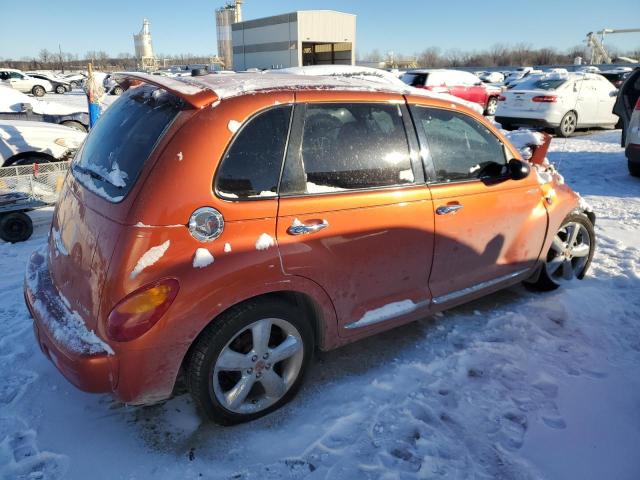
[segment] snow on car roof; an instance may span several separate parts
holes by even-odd
[[[453,96],[433,93],[426,90],[417,89],[403,83],[374,81],[358,76],[333,75],[329,76],[317,75],[304,75],[276,73],[251,73],[216,75],[212,74],[194,77],[181,77],[175,78],[139,73],[122,72],[115,75],[121,78],[128,78],[145,82],[167,90],[179,96],[196,108],[201,108],[220,100],[254,92],[275,91],[304,89],[331,90],[364,91],[386,93],[401,95],[415,95],[455,103],[477,111],[470,103]]]

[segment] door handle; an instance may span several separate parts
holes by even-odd
[[[322,220],[320,223],[306,224],[300,222],[295,220],[291,226],[287,230],[288,233],[292,235],[303,235],[308,234],[315,233],[329,226],[329,224],[326,220]]]
[[[436,209],[436,213],[439,215],[444,215],[454,213],[463,208],[463,205],[459,204],[453,204],[451,205],[446,205],[440,206]]]

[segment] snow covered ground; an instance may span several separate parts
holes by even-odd
[[[84,394],[68,384],[37,348],[22,297],[23,272],[28,253],[46,241],[48,212],[39,212],[33,239],[18,245],[0,245],[0,479],[197,479],[329,478],[334,479],[386,478],[509,479],[640,479],[640,314],[640,181],[629,176],[619,142],[620,131],[592,133],[568,140],[554,139],[550,156],[567,181],[591,203],[598,216],[598,248],[589,277],[555,292],[540,295],[518,286],[461,307],[318,357],[300,395],[287,407],[252,424],[224,428],[201,423],[187,394],[151,408],[132,408],[115,403],[109,396]]]

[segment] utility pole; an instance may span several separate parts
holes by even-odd
[[[61,44],[59,42],[59,54],[61,70],[61,73],[64,74],[64,64],[62,52],[61,48]]]

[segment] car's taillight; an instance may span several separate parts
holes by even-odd
[[[508,99],[505,96],[501,95],[499,96],[498,97],[498,101],[505,101]]]
[[[553,95],[543,95],[541,96],[534,96],[532,99],[533,102],[551,103],[555,103],[557,100],[557,96]]]
[[[170,306],[178,293],[179,287],[178,281],[174,279],[164,279],[159,281],[146,285],[128,295],[113,308],[107,320],[107,333],[110,339],[121,342],[129,341],[139,337],[145,333],[155,325]]]
[[[636,102],[634,110],[640,110],[640,98],[638,98],[637,102]]]

